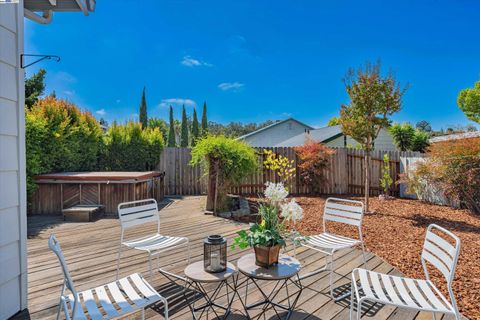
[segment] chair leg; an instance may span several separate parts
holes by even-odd
[[[294,258],[296,258],[296,246],[294,242],[293,244],[293,248]]]
[[[350,314],[349,319],[352,320],[353,320],[354,301],[355,298],[354,293],[354,287],[353,278],[352,281],[351,286],[351,290],[350,307]]]
[[[152,270],[152,256],[150,252],[149,253],[149,276],[151,279],[153,275]]]
[[[335,299],[333,291],[333,278],[334,266],[333,255],[333,251],[331,256],[330,254],[330,270],[329,274],[330,290],[330,294],[333,300],[334,299]]]
[[[433,320],[436,320],[436,317],[435,312],[432,312],[432,316]]]
[[[168,302],[166,298],[162,297],[162,299],[164,306],[164,316],[165,320],[168,320],[169,316]]]
[[[361,298],[358,302],[357,300],[357,320],[360,320],[361,319],[362,305],[362,300]]]
[[[361,244],[362,248],[363,264],[364,268],[367,269],[367,262],[366,258],[365,249],[363,241],[362,242]]]
[[[59,320],[61,311],[62,311],[63,305],[63,301],[61,297],[60,300],[59,305],[57,313],[56,320]]]
[[[145,318],[145,308],[142,308],[142,310],[141,319],[144,320]]]
[[[117,281],[119,277],[120,262],[121,256],[122,246],[120,243],[119,249],[117,261],[116,279]]]

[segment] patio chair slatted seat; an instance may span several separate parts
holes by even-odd
[[[185,237],[167,236],[160,234],[160,215],[158,209],[157,203],[155,199],[145,199],[136,201],[120,203],[118,206],[118,211],[121,227],[121,236],[117,262],[117,280],[119,275],[121,254],[123,246],[133,249],[143,251],[148,253],[149,271],[150,276],[152,276],[152,257],[157,256],[157,266],[160,272],[168,276],[172,276],[176,278],[184,280],[179,276],[159,268],[158,265],[158,258],[161,253],[181,247],[187,247],[187,260],[190,261],[190,254],[189,239]],[[157,232],[140,238],[131,239],[126,242],[124,238],[126,230],[132,227],[143,225],[149,223],[157,223]]]
[[[142,276],[137,273],[132,274],[119,280],[80,292],[76,291],[59,244],[54,235],[49,236],[49,247],[57,256],[60,262],[64,276],[64,284],[62,288],[57,316],[58,319],[63,308],[66,320],[85,320],[89,319],[96,320],[102,320],[120,317],[141,310],[143,320],[145,307],[160,301],[164,304],[165,315],[165,319],[168,319],[168,305],[167,300],[158,293]],[[71,294],[64,295],[66,289],[70,290]]]
[[[323,218],[323,232],[317,235],[313,235],[302,241],[302,246],[312,249],[327,255],[330,261],[327,260],[325,266],[312,272],[301,276],[301,278],[309,277],[327,270],[330,274],[330,293],[331,297],[337,300],[341,299],[350,294],[349,292],[338,297],[334,297],[333,289],[334,255],[336,251],[353,247],[357,245],[361,245],[364,266],[366,266],[365,248],[364,247],[362,231],[362,224],[364,207],[362,202],[358,201],[336,198],[328,198],[325,203]],[[345,224],[357,227],[359,235],[358,240],[327,232],[326,223],[328,221]]]
[[[457,307],[451,284],[456,267],[460,248],[460,239],[452,233],[447,230],[433,224],[428,227],[424,245],[421,257],[422,265],[427,279],[416,279],[387,275],[359,268],[355,269],[352,273],[352,292],[350,318],[353,319],[353,302],[355,297],[357,301],[357,319],[361,318],[361,305],[364,300],[430,312],[436,312],[456,315],[455,319],[460,319],[460,314]],[[447,283],[450,301],[444,296],[431,280],[427,267],[426,262],[428,262],[439,270],[443,275]],[[453,246],[447,241],[433,232],[433,230],[454,240],[456,246]]]

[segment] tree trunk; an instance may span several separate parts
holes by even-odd
[[[366,151],[365,156],[365,212],[369,212],[369,203],[370,183],[370,151]]]
[[[210,159],[209,164],[208,180],[207,189],[207,193],[206,210],[209,211],[213,211],[215,206],[216,183],[217,178],[216,180],[217,175],[216,168],[218,167],[213,159]]]

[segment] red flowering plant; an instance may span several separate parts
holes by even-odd
[[[329,165],[329,159],[336,151],[320,143],[313,140],[307,140],[304,145],[295,148],[296,153],[300,161],[299,162],[298,166],[300,170],[300,176],[305,184],[311,186],[313,192],[317,194],[321,192],[321,188],[325,181],[325,170]]]

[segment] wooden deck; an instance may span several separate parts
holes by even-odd
[[[77,223],[63,222],[60,217],[32,216],[28,222],[28,259],[29,305],[28,314],[24,313],[19,319],[54,319],[63,277],[57,259],[47,246],[47,238],[53,232],[60,242],[71,273],[78,290],[89,288],[114,280],[120,232],[118,219],[104,219],[88,223]],[[235,236],[235,232],[245,225],[220,218],[204,215],[201,208],[204,197],[189,197],[179,200],[165,201],[165,206],[161,211],[161,231],[166,234],[187,236],[191,240],[192,261],[202,260],[203,252],[203,240],[207,235],[220,233],[230,239]],[[292,319],[349,319],[349,298],[338,302],[333,301],[328,295],[328,275],[323,273],[303,280],[303,284],[308,286],[302,294]],[[190,312],[181,293],[181,287],[175,285],[155,271],[154,277],[149,280],[160,293],[169,298],[171,319],[192,319]],[[431,319],[431,314],[418,313],[413,311],[399,310],[389,306],[369,305],[365,310],[364,319]],[[148,278],[147,255],[133,250],[125,250],[121,265],[121,274],[125,275],[135,272],[141,272]],[[361,266],[362,262],[360,251],[354,249],[340,252],[336,258],[336,273],[348,277],[353,268]],[[302,248],[297,251],[297,257],[302,263],[304,272],[310,271],[325,264],[324,256]],[[174,252],[160,260],[160,265],[171,271],[181,274],[186,265],[185,254]],[[380,258],[368,253],[368,268],[381,272],[399,275],[399,272]],[[147,310],[146,319],[163,319],[163,313],[160,305]],[[337,291],[348,289],[350,280],[336,275],[334,285]],[[229,250],[229,260],[234,263],[246,251]],[[240,301],[234,301],[234,318],[243,319]],[[259,293],[249,288],[249,303],[257,299]],[[275,312],[269,311],[266,318],[276,318]],[[140,318],[140,313],[127,318],[132,319]],[[223,302],[227,299],[222,295],[217,301]],[[265,288],[271,287],[272,283],[265,283]],[[139,233],[148,231],[144,229],[132,233]]]

